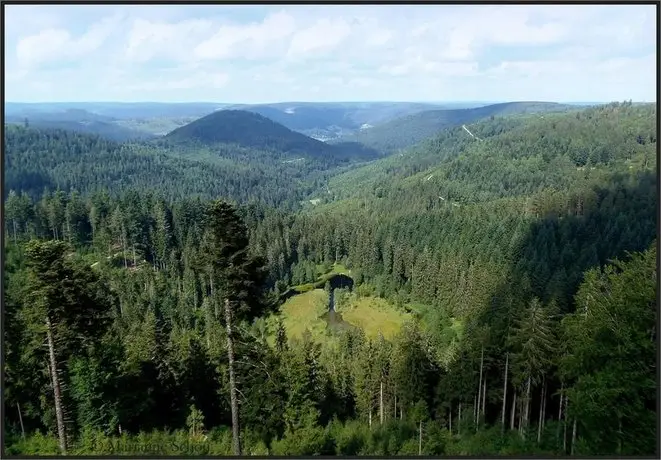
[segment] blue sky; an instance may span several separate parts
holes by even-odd
[[[300,6],[144,5],[5,5],[6,101],[18,102],[85,101],[156,101],[171,102],[202,101],[248,103],[286,101],[485,101],[530,100],[569,101],[656,100],[656,26],[654,5],[480,5],[466,6],[432,5],[384,6],[374,5]]]

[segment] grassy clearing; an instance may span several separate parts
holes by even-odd
[[[289,298],[281,307],[278,315],[272,315],[267,319],[268,335],[268,341],[272,346],[275,342],[275,333],[277,326],[278,317],[282,320],[289,339],[301,339],[305,330],[309,331],[313,340],[326,346],[332,346],[336,341],[336,335],[330,330],[325,316],[328,311],[328,294],[322,289],[314,289]],[[352,294],[344,305],[338,311],[345,322],[362,329],[368,337],[376,339],[380,332],[387,339],[392,339],[406,322],[414,319],[411,314],[400,311],[386,300],[375,297],[366,297],[358,298]]]
[[[336,263],[331,266],[321,264],[316,267],[318,278],[314,283],[309,283],[292,287],[289,292],[293,291],[298,294],[289,297],[281,307],[278,315],[272,315],[266,320],[269,333],[268,342],[273,344],[275,339],[278,317],[282,320],[289,339],[301,339],[305,330],[310,331],[313,340],[326,345],[331,345],[335,336],[328,327],[326,315],[328,311],[328,295],[324,289],[326,282],[337,275],[350,275],[351,271],[344,265]],[[387,339],[392,339],[399,331],[404,323],[413,319],[414,315],[401,311],[384,299],[373,297],[363,297],[359,298],[354,294],[349,297],[341,308],[337,307],[343,321],[364,330],[368,337],[377,338],[380,332]]]
[[[322,289],[314,289],[301,294],[294,296],[289,299],[281,306],[279,315],[282,320],[289,339],[295,338],[300,339],[306,329],[309,330],[314,340],[322,342],[326,339],[327,335],[326,323],[322,317],[328,310],[328,294]],[[270,325],[276,324],[277,319],[275,316],[271,316],[268,321]],[[275,327],[269,328],[275,332]]]
[[[402,325],[413,318],[411,314],[400,311],[386,300],[375,297],[365,297],[358,299],[354,296],[352,296],[347,306],[343,307],[340,312],[345,321],[363,329],[366,335],[371,338],[377,338],[380,332],[387,339],[392,339],[400,330]]]

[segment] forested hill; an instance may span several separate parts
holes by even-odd
[[[33,127],[51,129],[58,129],[90,134],[95,134],[110,140],[121,142],[131,140],[145,140],[155,137],[144,132],[117,125],[115,118],[94,113],[81,109],[71,109],[55,112],[25,111],[21,113],[5,114],[5,123],[27,125]]]
[[[381,291],[393,295],[402,288],[413,291],[420,302],[443,302],[445,306],[471,303],[453,294],[453,286],[467,266],[487,270],[476,279],[472,294],[489,285],[488,279],[510,271],[527,280],[519,287],[518,299],[526,298],[524,285],[528,285],[533,295],[566,307],[584,270],[604,263],[628,250],[642,250],[650,244],[656,232],[656,109],[654,105],[611,104],[571,114],[556,114],[543,121],[536,117],[506,121],[487,120],[476,127],[483,141],[475,140],[458,128],[403,156],[396,155],[338,176],[331,181],[330,191],[341,196],[335,202],[316,207],[306,216],[308,228],[334,228],[317,237],[320,251],[334,232],[354,232],[350,242],[361,262],[355,262]],[[429,266],[429,273],[416,275],[415,267]],[[433,284],[444,287],[434,295]]]
[[[8,197],[5,202],[5,421],[9,454],[70,454],[239,455],[430,455],[653,456],[656,451],[658,278],[656,241],[658,205],[656,106],[617,103],[568,113],[496,117],[471,124],[471,135],[458,125],[413,148],[351,171],[319,168],[315,162],[283,163],[280,153],[222,143],[184,147],[151,143],[124,145],[70,132],[11,127],[4,138]],[[314,188],[325,196],[311,211],[282,209]],[[321,287],[335,273],[351,280],[343,288]],[[261,204],[236,209],[216,197]],[[65,189],[41,194],[45,182]]]
[[[254,112],[264,116],[284,125],[291,129],[303,132],[314,130],[327,130],[333,128],[352,131],[358,129],[364,124],[374,125],[380,124],[399,117],[427,110],[437,109],[443,107],[436,104],[423,103],[389,102],[337,103],[283,103],[237,106],[232,108]]]
[[[615,103],[566,113],[509,117],[498,117],[477,122],[469,127],[473,137],[460,126],[448,129],[415,147],[336,176],[329,183],[330,190],[339,198],[369,195],[389,196],[391,201],[404,189],[419,201],[442,204],[441,197],[464,203],[518,195],[522,196],[549,188],[559,190],[568,189],[578,177],[601,175],[609,171],[655,167],[657,141],[656,108],[653,104],[635,105]]]
[[[351,144],[329,145],[289,129],[284,126],[256,113],[240,110],[220,110],[172,131],[164,139],[175,143],[211,145],[220,144],[227,144],[236,145],[247,148],[282,152],[291,155],[299,155],[310,158],[320,158],[342,160],[353,158],[372,159],[379,157],[378,153],[362,146],[352,146]]]
[[[476,108],[445,110],[428,110],[390,121],[359,132],[354,135],[346,137],[345,140],[356,141],[385,153],[390,153],[416,144],[439,133],[443,129],[464,124],[472,123],[478,120],[491,117],[531,113],[559,112],[574,108],[567,105],[549,102],[510,102],[508,103],[494,104]]]
[[[158,192],[169,199],[197,196],[208,199],[222,197],[243,203],[259,202],[272,206],[294,208],[314,190],[320,187],[337,168],[328,170],[326,165],[303,161],[283,161],[278,154],[229,146],[217,147],[212,151],[203,148],[186,150],[161,147],[149,143],[119,144],[97,136],[77,133],[69,131],[8,126],[5,131],[4,144],[5,178],[5,196],[12,190],[24,192],[36,199],[46,190],[76,190],[84,194],[105,189],[116,195],[127,189],[142,191],[150,190]]]

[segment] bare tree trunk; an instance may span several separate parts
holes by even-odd
[[[541,393],[540,391],[541,395],[539,405],[538,425],[537,436],[537,443],[539,444],[541,441],[541,437],[543,418],[544,393],[544,388],[542,388]]]
[[[126,246],[126,240],[125,236],[122,236],[121,241],[122,239],[122,252],[124,263],[124,267],[127,268],[128,266],[128,264],[126,254],[127,249]]]
[[[564,382],[562,382],[561,385],[560,394],[560,398],[558,416],[558,425],[556,433],[556,437],[559,442],[560,432],[560,426],[562,419],[563,414],[564,392]]]
[[[478,392],[477,401],[476,422],[476,426],[479,422],[480,410],[480,405],[482,393],[483,366],[484,349],[483,345],[481,349],[480,370],[479,379]]]
[[[567,441],[567,415],[568,399],[566,395],[565,398],[565,404],[564,408],[565,416],[564,414],[563,433],[563,450],[566,454],[567,450],[567,445],[566,447]]]
[[[419,451],[418,455],[421,456],[422,454],[422,421],[420,421],[419,426]]]
[[[395,393],[394,398],[394,418],[396,421],[397,415],[397,396]]]
[[[370,408],[368,419],[368,424],[371,429],[372,423],[372,409]]]
[[[383,395],[383,381],[381,381],[380,384],[380,403],[379,407],[380,415],[380,424],[382,425],[384,422],[384,414]]]
[[[530,406],[531,380],[530,375],[527,380],[526,387],[526,395],[525,402],[523,419],[524,431],[522,432],[525,438],[525,432],[529,427]]]
[[[25,431],[22,417],[22,413],[20,407],[20,403],[17,402],[17,407],[19,418],[19,420],[21,428],[22,438],[25,439]]]
[[[504,381],[503,400],[502,406],[501,423],[501,433],[504,433],[505,427],[506,411],[507,389],[508,373],[509,353],[506,353],[506,361]]]
[[[547,396],[547,382],[544,378],[543,393],[543,397],[542,395],[543,400],[542,407],[542,420],[541,418],[542,424],[542,428],[543,430],[545,426],[546,416]]]
[[[473,411],[473,420],[475,425],[477,425],[478,401],[478,396],[479,392],[478,390],[478,394],[476,394],[474,398]]]
[[[462,412],[462,404],[460,401],[459,405],[458,414],[458,425],[457,429],[458,431],[458,435],[462,434],[461,433]]]
[[[575,446],[577,430],[577,421],[575,418],[573,421],[572,435],[571,448],[570,455],[574,455],[575,450]]]
[[[511,407],[510,422],[510,429],[514,431],[515,421],[515,414],[516,406],[517,394],[515,390]]]
[[[484,377],[484,381],[482,387],[482,407],[481,405],[482,419],[486,418],[485,417],[486,397],[487,380],[486,375]]]
[[[234,455],[241,456],[241,450],[238,401],[234,365],[234,349],[232,323],[232,313],[230,299],[225,299],[225,316],[227,335],[227,350],[229,365],[228,364],[229,372],[230,396],[232,425],[233,445]]]
[[[67,441],[66,430],[64,420],[64,408],[62,398],[60,382],[58,369],[51,321],[47,316],[46,321],[47,338],[49,350],[50,368],[53,386],[54,396],[54,401],[60,451],[64,455],[66,455],[67,447]]]

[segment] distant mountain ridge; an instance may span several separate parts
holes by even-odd
[[[243,104],[226,107],[226,109],[251,111],[271,119],[291,129],[321,140],[330,140],[339,138],[359,131],[363,125],[378,125],[400,117],[434,109],[449,109],[464,106],[460,104],[446,104],[407,102],[361,102],[327,103],[285,102],[269,104],[257,104],[253,105]],[[473,107],[475,103],[467,105]]]
[[[14,124],[27,124],[31,126],[40,128],[59,129],[81,133],[98,135],[107,139],[119,142],[134,140],[145,140],[155,137],[144,132],[117,125],[115,118],[76,108],[69,108],[64,110],[51,112],[43,112],[36,110],[28,110],[10,115],[5,114],[5,123]]]
[[[6,102],[4,106],[5,116],[23,116],[27,114],[63,113],[68,110],[81,110],[118,120],[123,119],[163,117],[201,117],[228,105],[220,103],[169,103],[147,102],[68,102],[46,103],[28,103]]]
[[[489,117],[532,113],[561,112],[578,107],[551,102],[511,102],[495,104],[480,107],[446,110],[429,110],[396,119],[359,132],[339,140],[358,142],[385,153],[390,153],[416,144],[435,135],[443,129],[470,123]]]

